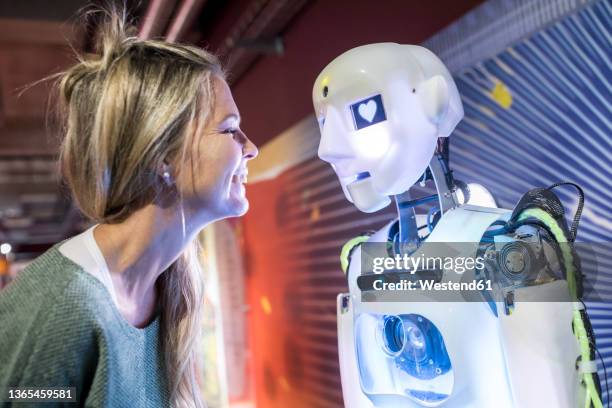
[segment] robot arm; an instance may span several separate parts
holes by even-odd
[[[481,241],[480,252],[484,253],[489,265],[488,272],[502,289],[507,293],[516,288],[541,284],[554,280],[561,279],[567,281],[568,289],[568,301],[579,301],[582,296],[582,279],[578,257],[572,245],[582,206],[583,197],[580,187],[574,185],[581,192],[581,198],[574,224],[570,231],[565,223],[563,206],[552,190],[557,184],[545,189],[541,188],[533,189],[523,196],[513,211],[508,221],[496,221],[485,233]]]
[[[573,246],[584,198],[581,188],[573,183],[559,183],[545,189],[540,188],[529,191],[518,203],[507,222],[499,222],[486,232],[481,242],[481,250],[487,260],[486,274],[496,282],[498,298],[504,305],[504,313],[509,316],[514,310],[516,294],[522,290],[560,280],[567,282],[567,286],[560,286],[566,291],[560,299],[558,294],[553,294],[551,299],[539,298],[530,300],[570,301],[574,305],[572,329],[578,343],[580,355],[576,363],[581,372],[583,390],[585,394],[586,406],[602,407],[601,388],[596,368],[596,349],[595,338],[582,299],[583,286],[579,259]],[[572,185],[578,190],[580,197],[578,208],[571,229],[565,222],[563,205],[551,189],[561,185]],[[550,296],[550,290],[543,285],[540,290],[532,291],[540,297]]]

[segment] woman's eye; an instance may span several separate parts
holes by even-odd
[[[225,134],[230,134],[234,140],[240,143],[245,143],[245,137],[240,128],[229,128],[223,131],[220,133]]]

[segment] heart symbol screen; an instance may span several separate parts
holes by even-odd
[[[350,109],[352,114],[354,124],[356,131],[364,128],[386,120],[386,116],[381,95],[379,94],[356,102],[350,105]]]

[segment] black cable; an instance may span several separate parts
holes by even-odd
[[[578,185],[574,183],[570,182],[561,182],[551,185],[546,189],[551,190],[554,188],[559,186],[568,185],[572,186],[576,188],[579,194],[579,201],[578,205],[572,224],[570,232],[572,237],[572,241],[575,241],[577,234],[577,230],[584,204],[584,197],[585,197],[583,189]]]
[[[450,170],[447,162],[442,154],[436,154],[438,160],[442,167],[447,185],[449,190],[454,191],[455,187],[454,179],[452,170]]]
[[[608,378],[606,366],[603,358],[597,347],[594,347],[595,350],[602,364],[602,365],[604,372],[604,376],[606,388],[607,398],[607,404],[608,408],[610,407],[610,398],[608,382]]]

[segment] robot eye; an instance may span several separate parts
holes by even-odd
[[[322,91],[323,97],[327,97],[329,91],[328,86],[324,86]]]
[[[359,130],[384,121],[387,120],[381,93],[368,98],[360,100],[351,104],[350,109],[353,119],[355,130]]]

